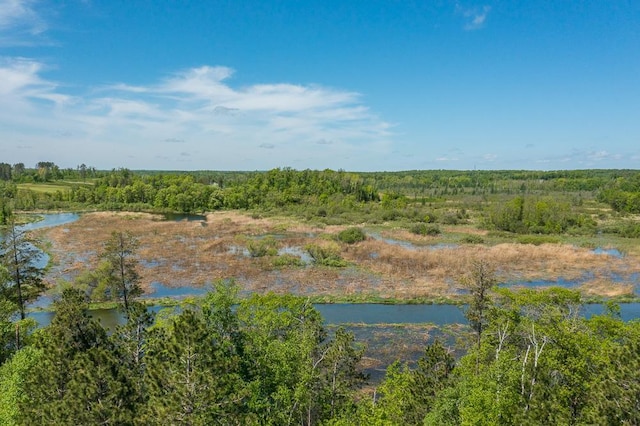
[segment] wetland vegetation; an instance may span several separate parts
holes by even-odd
[[[11,227],[43,212],[74,211],[52,219],[55,226],[23,226],[50,260],[41,277],[56,311],[50,325],[35,332],[33,318],[16,319],[19,309],[11,295],[16,288],[16,274],[2,274],[0,349],[0,419],[10,425],[73,419],[81,423],[153,424],[159,417],[194,424],[398,424],[518,424],[535,422],[632,424],[638,421],[638,321],[622,321],[616,302],[637,302],[640,290],[640,173],[632,170],[532,171],[417,171],[372,173],[278,169],[265,172],[211,172],[99,171],[87,166],[64,170],[44,161],[34,168],[0,166],[0,222]],[[434,324],[326,324],[313,303],[440,303],[462,305],[470,325],[439,327]],[[91,318],[88,303],[122,305],[124,320],[108,330]],[[186,296],[178,309],[159,313],[139,303],[158,304],[157,289],[166,289],[169,297]],[[585,301],[607,305],[603,314],[587,317],[578,315]],[[3,249],[3,265],[10,266],[8,251]],[[27,376],[49,383],[45,390]],[[83,376],[68,372],[81,367]]]

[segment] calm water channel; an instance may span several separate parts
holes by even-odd
[[[407,305],[359,304],[317,304],[313,306],[321,313],[327,325],[352,324],[372,325],[377,324],[432,324],[436,326],[441,326],[466,323],[463,311],[465,307],[452,305],[429,305],[425,304]],[[111,328],[124,322],[124,316],[116,309],[100,309],[91,311],[91,315],[100,321],[103,326]],[[621,318],[626,321],[640,318],[640,303],[620,304],[621,312]],[[55,313],[48,311],[36,311],[28,315],[37,320],[41,327],[48,325]],[[600,304],[583,305],[581,314],[587,317],[602,313],[605,307]],[[164,307],[153,305],[150,309],[156,313]]]

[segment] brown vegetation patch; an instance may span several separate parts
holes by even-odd
[[[579,279],[588,273],[599,280],[615,274],[629,276],[640,271],[640,263],[634,254],[619,258],[594,253],[589,249],[559,244],[527,245],[523,244],[471,245],[437,248],[419,244],[410,248],[371,238],[353,245],[337,244],[341,256],[352,265],[342,269],[314,265],[274,267],[272,257],[252,258],[243,254],[250,239],[273,235],[278,248],[293,247],[303,250],[307,244],[318,244],[326,234],[334,235],[347,227],[341,226],[316,227],[278,218],[253,218],[238,212],[209,213],[206,221],[163,221],[160,216],[143,213],[122,213],[99,212],[84,214],[74,223],[38,231],[51,242],[50,252],[55,265],[46,278],[52,283],[62,277],[73,278],[85,269],[95,267],[103,245],[113,231],[129,231],[139,238],[140,272],[144,289],[154,282],[176,287],[192,285],[199,286],[222,278],[235,278],[246,291],[342,296],[365,294],[395,298],[434,297],[455,294],[460,286],[459,279],[469,270],[469,261],[483,257],[496,268],[500,281],[533,280]],[[405,230],[394,229],[381,233],[391,238],[425,244],[431,237],[416,236]],[[604,295],[610,294],[611,290],[601,286],[584,287],[585,292]]]
[[[446,233],[453,233],[474,235],[481,236],[487,236],[489,233],[486,229],[479,229],[475,227],[467,225],[442,225],[442,231]]]
[[[608,297],[628,296],[634,293],[634,284],[615,283],[611,281],[602,279],[597,279],[585,283],[580,286],[580,290],[587,295],[594,295]]]
[[[392,230],[383,230],[380,234],[382,237],[399,241],[404,241],[409,242],[418,246],[424,246],[436,242],[440,238],[437,236],[421,235],[413,233],[408,230],[400,228],[400,229],[397,228]]]

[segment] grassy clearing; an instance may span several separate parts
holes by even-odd
[[[63,192],[68,191],[71,187],[78,186],[90,186],[93,184],[90,182],[72,181],[52,181],[54,182],[36,183],[22,183],[17,186],[18,190],[28,190],[40,193],[44,193],[51,194],[58,192],[58,191]]]

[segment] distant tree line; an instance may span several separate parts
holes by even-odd
[[[327,170],[298,170],[279,168],[267,171],[133,171],[123,168],[100,172],[83,164],[73,169],[62,169],[50,162],[39,162],[34,169],[25,168],[23,164],[0,164],[0,222],[4,222],[9,211],[14,210],[97,208],[107,210],[128,210],[191,213],[231,209],[295,212],[309,218],[328,218],[346,216],[356,211],[369,216],[360,220],[376,222],[395,220],[432,223],[454,224],[467,221],[470,209],[480,213],[484,227],[510,232],[550,234],[572,232],[586,233],[595,232],[595,219],[580,208],[585,199],[609,204],[614,211],[624,214],[640,212],[640,173],[632,170],[518,171],[460,171],[436,170],[393,172],[351,172]],[[630,224],[609,229],[624,236],[640,235],[640,227]],[[447,209],[447,200],[457,200],[455,204]]]
[[[130,207],[173,211],[186,213],[227,209],[240,209],[280,207],[305,203],[320,204],[335,196],[350,197],[355,202],[364,203],[379,200],[377,188],[365,184],[356,174],[328,170],[320,171],[303,170],[299,171],[286,168],[248,174],[240,181],[232,181],[221,179],[204,179],[187,173],[149,174],[135,173],[127,169],[114,170],[97,179],[92,186],[80,185],[70,186],[66,192],[57,192],[50,197],[54,203],[66,201],[84,204],[99,205],[107,208],[121,209]]]
[[[71,179],[85,179],[95,177],[102,174],[93,167],[89,167],[84,164],[79,165],[76,169],[66,168],[61,168],[53,162],[45,161],[40,161],[32,168],[26,167],[24,163],[17,163],[12,165],[8,163],[0,163],[0,181],[12,181],[16,183],[29,183],[48,182],[56,180]]]

